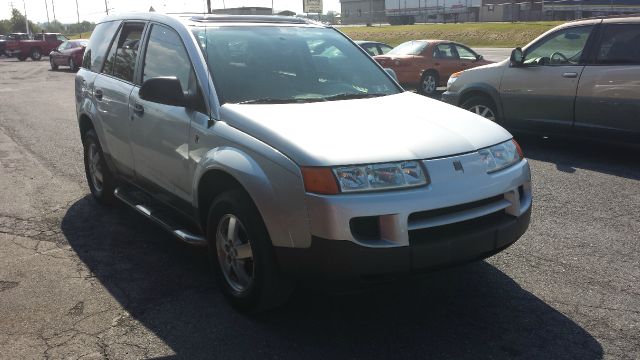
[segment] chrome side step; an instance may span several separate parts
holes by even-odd
[[[113,194],[121,201],[135,210],[153,221],[171,233],[180,240],[191,245],[206,246],[207,243],[206,238],[198,234],[194,234],[187,230],[179,226],[159,212],[153,210],[150,206],[143,204],[121,187],[117,187]]]

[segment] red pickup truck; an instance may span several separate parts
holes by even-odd
[[[35,62],[41,59],[43,55],[48,55],[51,51],[59,46],[64,41],[68,40],[64,35],[55,33],[38,33],[34,35],[33,40],[11,40],[7,41],[5,51],[8,55],[17,57],[20,61],[24,61],[29,55]]]

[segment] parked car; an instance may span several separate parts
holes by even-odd
[[[394,48],[385,55],[373,57],[384,67],[393,69],[402,85],[412,88],[417,88],[418,93],[431,96],[435,94],[438,87],[446,85],[450,75],[459,71],[491,63],[465,45],[445,40],[413,40],[401,44]]]
[[[68,40],[64,35],[53,33],[41,33],[34,35],[34,39],[24,39],[20,38],[7,42],[5,52],[12,56],[16,56],[20,61],[24,61],[27,57],[31,57],[35,62],[41,59],[43,55],[48,55],[51,51],[59,46],[63,42]]]
[[[0,35],[0,56],[5,55],[3,56],[11,57],[11,55],[7,53],[6,52],[6,44],[10,41],[15,40],[26,39],[24,40],[29,39],[29,35],[25,33],[11,33],[11,34],[4,36],[5,35]]]
[[[69,40],[64,42],[49,54],[49,59],[52,70],[57,70],[59,66],[68,66],[73,71],[77,71],[81,63],[88,40],[84,39],[80,39],[76,40]]]
[[[364,49],[368,54],[372,56],[379,55],[383,55],[389,52],[392,48],[392,47],[384,43],[372,41],[366,41],[356,40],[354,42]]]
[[[297,280],[319,279],[370,281],[485,258],[513,244],[528,228],[532,202],[529,164],[511,135],[499,125],[461,109],[404,90],[374,60],[334,28],[296,17],[199,15],[176,17],[154,12],[111,16],[98,23],[86,48],[82,66],[75,78],[75,98],[89,189],[97,201],[107,205],[119,199],[186,242],[207,245],[222,292],[238,309],[258,311],[284,302]]]
[[[555,134],[583,136],[606,140],[640,143],[640,42],[640,17],[587,19],[561,25],[540,36],[522,49],[518,48],[512,52],[511,58],[499,63],[466,71],[456,74],[450,79],[447,91],[443,95],[443,100],[482,115],[515,130],[548,135]]]

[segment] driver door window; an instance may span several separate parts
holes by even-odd
[[[587,41],[593,29],[592,25],[587,26],[573,27],[558,31],[527,50],[524,61],[525,64],[536,65],[574,65],[579,64]]]

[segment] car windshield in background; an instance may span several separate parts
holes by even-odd
[[[358,48],[337,31],[329,28],[278,26],[244,27],[237,26],[223,26],[219,27],[201,27],[193,30],[204,52],[217,89],[225,102],[236,103],[284,103],[325,101],[382,96],[397,93],[401,91],[377,65]]]
[[[419,55],[429,43],[425,41],[409,41],[399,45],[388,52],[387,55]]]

